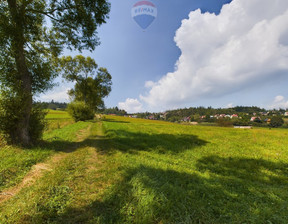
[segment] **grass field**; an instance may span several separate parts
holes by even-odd
[[[74,123],[67,114],[51,114],[47,115],[49,127],[44,135],[44,140],[41,145],[30,149],[22,149],[5,146],[0,149],[1,162],[0,169],[0,223],[201,223],[287,223],[288,217],[288,131],[284,129],[262,129],[241,130],[230,128],[195,126],[187,126],[163,122],[107,116],[102,122],[84,122]]]

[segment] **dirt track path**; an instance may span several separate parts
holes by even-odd
[[[88,128],[81,130],[77,133],[77,142],[80,142],[76,143],[69,148],[65,149],[63,151],[56,154],[51,157],[46,161],[42,163],[35,164],[31,169],[25,176],[21,182],[15,186],[9,188],[4,190],[5,191],[0,192],[0,204],[4,202],[17,195],[21,190],[22,189],[30,186],[34,184],[38,179],[42,177],[45,172],[51,172],[59,163],[60,162],[67,157],[69,153],[77,149],[79,146],[79,143],[84,140],[88,137],[89,137],[91,129],[91,124]]]
[[[7,189],[0,193],[0,203],[2,203],[7,200],[16,195],[20,192],[20,190],[26,187],[28,187],[32,185],[46,172],[52,171],[53,167],[53,166],[57,166],[57,163],[63,159],[69,154],[61,152],[53,156],[47,161],[43,163],[39,163],[34,165],[31,169],[26,175],[23,179],[22,182],[17,185]]]

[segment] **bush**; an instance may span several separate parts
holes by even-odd
[[[217,123],[218,126],[223,127],[232,127],[233,126],[233,122],[229,119],[230,120],[223,118],[219,118],[221,119],[218,119],[216,123]]]
[[[269,127],[269,124],[268,124],[264,122],[261,123],[253,122],[252,126],[253,125],[255,127]]]
[[[80,121],[84,121],[93,119],[94,117],[94,111],[88,106],[83,102],[81,101],[75,101],[77,102],[73,102],[69,104],[68,105],[68,112],[73,118],[76,122]]]
[[[47,112],[43,111],[41,108],[34,106],[31,113],[29,131],[30,137],[34,143],[42,138],[43,133],[47,125],[47,123],[45,119]]]
[[[20,121],[23,115],[22,100],[18,97],[12,94],[6,92],[2,92],[0,99],[0,130],[3,135],[5,139],[8,143],[17,144],[21,142],[19,138],[19,134],[20,126],[19,128]],[[34,105],[32,109],[29,124],[29,135],[31,139],[31,143],[36,143],[41,138],[46,125],[44,118],[45,118],[46,113],[38,107]]]
[[[233,121],[233,125],[236,126],[250,126],[251,124],[252,123],[246,120],[238,119],[237,119]]]
[[[281,116],[276,116],[271,118],[270,126],[275,128],[280,127],[284,124],[284,121]]]

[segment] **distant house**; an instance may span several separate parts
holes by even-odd
[[[220,118],[223,118],[227,116],[226,114],[217,114],[213,116],[218,119]]]
[[[251,117],[250,121],[252,121],[253,122],[258,120],[259,121],[260,120],[261,122],[261,118],[259,117]]]
[[[271,120],[270,118],[267,118],[263,121],[265,122],[269,124],[270,124]]]
[[[284,113],[284,116],[288,116],[288,111]]]
[[[231,114],[231,118],[238,118],[238,115],[237,114],[233,114],[232,116]]]
[[[191,118],[189,117],[185,117],[181,120],[184,122],[190,122],[191,120]]]

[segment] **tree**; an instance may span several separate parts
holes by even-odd
[[[271,119],[270,126],[273,127],[278,128],[276,127],[281,127],[284,123],[284,121],[281,116],[273,116]]]
[[[1,88],[3,92],[13,93],[12,99],[10,94],[1,94],[10,97],[9,99],[21,106],[21,115],[17,114],[16,124],[14,124],[14,131],[18,137],[14,142],[26,145],[31,143],[31,137],[29,133],[33,96],[43,92],[52,87],[52,79],[57,76],[58,69],[56,65],[57,57],[62,51],[64,47],[81,51],[85,49],[94,50],[99,43],[97,36],[97,28],[106,21],[110,8],[110,4],[105,0],[87,0],[83,1],[75,0],[51,0],[47,1],[43,0],[38,1],[26,0],[0,0],[0,46],[1,50],[0,59],[0,76]]]
[[[96,64],[95,60],[89,57],[85,58],[83,55],[78,55],[73,58],[69,56],[61,58],[61,62],[63,69],[64,73],[64,77],[69,81],[76,82],[75,87],[69,91],[69,95],[71,96],[74,101],[83,101],[87,105],[93,110],[102,109],[104,108],[104,103],[103,99],[111,93],[112,78],[106,68],[102,68],[97,69],[98,65]]]

